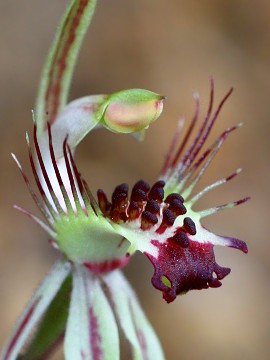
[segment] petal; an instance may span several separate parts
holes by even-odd
[[[37,290],[19,318],[10,338],[7,342],[0,356],[1,359],[5,360],[16,359],[29,337],[33,332],[39,322],[42,318],[45,312],[56,295],[62,284],[69,274],[70,272],[70,264],[61,260],[59,260],[44,280],[41,285]]]
[[[118,320],[125,335],[132,347],[132,357],[129,359],[144,360],[162,360],[164,357],[159,341],[152,327],[146,317],[139,303],[135,294],[126,280],[120,271],[114,271],[104,277],[105,283],[107,284],[116,315]]]
[[[93,277],[87,269],[81,266],[74,266],[73,279],[73,287],[70,307],[65,339],[64,346],[65,359],[70,360],[88,359],[89,360],[104,360],[119,359],[119,339],[117,325],[110,305],[101,287],[99,278]]]

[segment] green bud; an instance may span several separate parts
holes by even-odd
[[[165,97],[150,91],[142,89],[130,89],[120,91],[109,96],[103,103],[98,110],[96,115],[101,123],[111,131],[119,133],[129,133],[138,132],[144,130],[160,116],[163,108],[163,101]]]

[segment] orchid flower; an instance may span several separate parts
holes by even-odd
[[[81,42],[94,12],[96,0],[72,0],[69,5],[59,27],[43,71],[34,118],[33,141],[26,135],[30,163],[37,191],[32,185],[17,157],[13,155],[31,195],[42,215],[42,219],[16,204],[16,208],[37,222],[48,234],[50,243],[59,253],[59,259],[35,293],[20,317],[0,356],[0,360],[46,358],[63,338],[65,359],[120,360],[120,339],[124,338],[129,347],[129,359],[155,360],[164,359],[163,352],[154,331],[146,318],[132,289],[120,270],[127,265],[132,255],[139,251],[147,256],[155,268],[151,284],[160,291],[168,303],[190,290],[221,286],[221,281],[231,270],[216,264],[214,250],[215,245],[229,246],[247,252],[247,245],[239,239],[213,234],[202,225],[203,218],[216,212],[245,202],[248,198],[196,212],[192,206],[209,191],[229,181],[239,174],[240,169],[196,193],[195,187],[227,137],[242,124],[225,130],[214,143],[207,147],[206,142],[224,103],[231,93],[231,89],[213,111],[214,85],[212,80],[209,107],[199,126],[195,126],[200,120],[200,106],[199,97],[195,95],[196,107],[195,114],[186,131],[182,136],[183,121],[179,122],[160,175],[156,182],[150,186],[146,180],[138,180],[130,190],[126,182],[116,186],[110,199],[101,188],[95,197],[77,167],[74,159],[76,147],[88,132],[100,127],[116,133],[132,134],[136,139],[143,139],[144,131],[161,115],[164,97],[148,90],[138,89],[125,90],[109,95],[87,96],[66,104],[73,69]]]

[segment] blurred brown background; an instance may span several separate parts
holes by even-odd
[[[146,258],[137,254],[126,272],[138,295],[164,346],[168,360],[192,359],[201,360],[211,359],[232,360],[241,358],[248,360],[269,358],[270,325],[269,304],[269,189],[270,53],[270,3],[266,0],[251,1],[171,0],[100,0],[94,20],[83,46],[75,74],[70,99],[88,94],[109,93],[123,88],[138,87],[146,88],[168,96],[163,116],[150,128],[142,145],[130,137],[118,136],[101,131],[91,134],[78,149],[77,156],[79,166],[92,189],[101,187],[110,192],[116,184],[125,181],[131,184],[140,178],[153,182],[158,174],[178,117],[183,113],[189,121],[194,111],[193,90],[199,90],[204,109],[209,99],[209,75],[215,78],[217,102],[232,85],[236,90],[226,105],[214,130],[214,137],[229,126],[244,121],[246,126],[230,137],[202,182],[201,186],[229,174],[236,168],[242,166],[245,170],[236,180],[213,192],[200,202],[199,207],[215,205],[250,195],[253,201],[235,209],[225,211],[205,220],[205,225],[220,234],[233,235],[245,240],[249,246],[249,255],[230,249],[216,249],[219,264],[232,267],[232,274],[224,280],[221,289],[189,293],[168,306],[161,298],[161,293],[153,289],[150,283],[152,267]],[[56,27],[67,1],[0,0],[0,146],[0,189],[1,193],[0,212],[1,229],[0,250],[0,342],[4,341],[12,325],[35,288],[49,269],[56,255],[47,243],[46,234],[27,218],[11,208],[16,203],[36,212],[18,170],[10,157],[10,151],[15,152],[28,170],[27,151],[24,136],[26,130],[31,130],[31,111],[33,107],[41,68]],[[62,359],[60,353],[54,359]]]

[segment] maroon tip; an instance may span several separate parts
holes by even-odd
[[[149,200],[153,199],[160,203],[163,201],[164,195],[164,191],[163,187],[160,186],[160,187],[154,185],[149,192],[148,197]]]
[[[146,210],[154,214],[158,214],[160,210],[160,206],[158,202],[154,199],[150,199],[152,200],[148,200],[147,205],[146,203],[145,210]]]
[[[151,213],[152,212],[147,211],[143,211],[141,217],[141,229],[143,230],[147,230],[149,229],[158,222],[158,219],[156,215]]]
[[[172,193],[168,195],[165,200],[166,203],[169,204],[174,200],[178,200],[183,203],[184,201],[184,199],[180,194],[176,193]]]
[[[177,244],[184,248],[188,247],[189,243],[189,240],[187,235],[184,231],[180,231],[178,232],[173,236],[172,240]]]
[[[150,185],[145,181],[144,180],[140,180],[134,184],[132,191],[132,193],[139,189],[145,192],[145,193],[149,193],[148,192],[150,188]]]
[[[183,202],[182,202],[177,199],[173,199],[175,200],[172,200],[169,206],[169,209],[176,215],[174,216],[184,215],[187,211],[186,207],[184,206]]]
[[[175,220],[175,216],[173,212],[174,211],[172,211],[168,208],[163,211],[163,215],[162,226],[166,225],[167,226],[171,226],[173,225]]]
[[[185,217],[183,222],[183,226],[186,232],[187,232],[191,235],[195,235],[196,233],[196,226],[193,220],[189,217]]]

